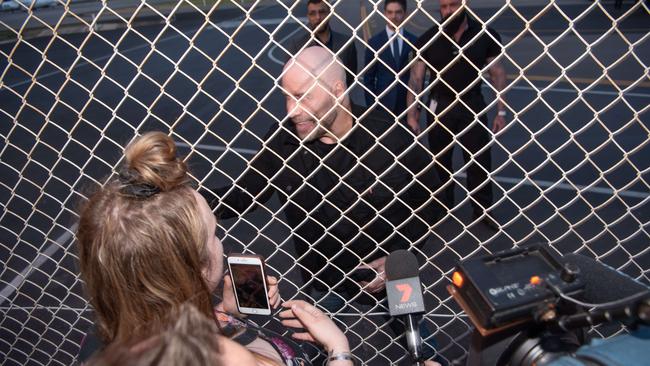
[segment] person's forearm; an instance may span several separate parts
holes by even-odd
[[[220,219],[227,219],[240,216],[245,212],[255,207],[256,203],[253,199],[250,193],[236,186],[227,186],[216,189],[216,198],[212,200],[209,204],[212,209],[216,209],[215,214]]]
[[[258,204],[263,204],[268,201],[273,194],[274,190],[267,177],[271,176],[273,172],[278,170],[279,168],[271,163],[268,159],[255,162],[238,178],[237,182],[233,185],[213,189],[214,193],[208,202],[213,211],[216,207],[216,212],[217,218],[226,219],[240,216],[257,208]]]
[[[500,93],[504,90],[506,82],[506,74],[504,68],[499,64],[497,64],[492,67],[490,75],[491,77],[491,81],[494,87],[499,94],[497,103],[497,107],[498,111],[505,111],[506,109],[505,100],[505,96]]]
[[[351,359],[352,355],[350,350],[349,343],[347,338],[343,332],[339,330],[338,332],[334,333],[336,336],[332,338],[327,342],[322,344],[324,348],[327,353],[328,361],[327,365],[335,366],[339,366],[352,365],[353,363]]]
[[[341,353],[350,352],[349,344],[348,343],[346,338],[345,340],[343,340],[339,343],[325,348],[329,355],[330,354],[334,354]]]
[[[346,337],[345,341],[331,347],[325,347],[328,354],[328,359],[327,366],[345,366],[354,365],[353,357],[351,352]]]
[[[411,76],[409,80],[409,87],[407,91],[406,102],[408,110],[407,116],[411,119],[415,120],[419,120],[419,116],[420,112],[417,101],[418,97],[422,90],[422,79]]]
[[[419,120],[420,112],[418,100],[422,91],[425,72],[425,64],[421,61],[417,61],[412,66],[410,72],[406,98],[407,110],[408,110],[407,115],[409,121],[414,122]]]

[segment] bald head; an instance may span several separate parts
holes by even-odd
[[[344,69],[341,63],[330,50],[316,45],[305,49],[285,64],[282,79],[282,88],[286,98],[288,117],[294,122],[298,136],[302,139],[309,140],[322,137],[336,129],[335,123],[338,115],[338,110],[341,106],[349,107],[349,99],[346,94],[346,77]]]
[[[297,72],[299,74],[305,74],[303,78],[309,78],[313,80],[318,80],[322,83],[332,86],[337,82],[341,81],[345,87],[345,71],[341,63],[330,50],[319,46],[313,46],[305,49],[287,62],[284,67],[284,71],[283,84],[288,75],[286,74],[293,74],[289,77],[295,77]]]

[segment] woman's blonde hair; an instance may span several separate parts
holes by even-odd
[[[193,306],[188,304],[182,304],[170,320],[170,324],[159,334],[154,334],[146,339],[137,339],[126,342],[115,342],[89,360],[87,366],[152,366],[169,365],[218,366],[224,364],[223,353],[219,342],[222,335],[213,319],[207,318]],[[261,354],[251,353],[259,366],[281,366],[277,362]]]
[[[96,315],[99,334],[104,342],[123,341],[134,338],[141,339],[164,330],[169,323],[171,314],[177,314],[182,303],[190,303],[206,316],[214,319],[209,288],[202,274],[211,261],[206,246],[208,230],[202,220],[196,198],[189,183],[186,164],[176,156],[176,148],[172,139],[162,132],[150,132],[141,136],[125,148],[125,160],[118,177],[110,180],[89,197],[80,210],[80,220],[77,233],[81,274]]]
[[[206,318],[194,306],[183,303],[172,321],[161,334],[153,334],[150,338],[134,340],[127,343],[115,342],[89,360],[87,366],[109,366],[113,365],[128,366],[184,365],[203,366],[218,366],[222,364],[219,342],[221,335],[214,320]]]

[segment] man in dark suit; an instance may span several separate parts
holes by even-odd
[[[406,109],[406,85],[408,85],[409,75],[408,71],[401,72],[407,66],[412,47],[417,40],[416,36],[403,29],[402,23],[406,16],[407,5],[405,0],[385,0],[384,5],[384,15],[387,21],[386,27],[368,41],[370,48],[366,48],[365,57],[365,64],[370,66],[364,74],[363,81],[366,87],[365,94],[367,106],[372,106],[377,100],[386,109],[398,116]]]
[[[329,19],[331,10],[331,6],[327,1],[321,0],[307,0],[307,14],[309,31],[298,35],[290,40],[286,48],[290,54],[287,61],[293,56],[298,54],[303,47],[318,46],[324,47],[332,51],[341,61],[346,69],[346,85],[351,88],[356,77],[357,69],[357,55],[353,37],[334,32],[329,25]]]

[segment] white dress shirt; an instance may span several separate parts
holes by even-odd
[[[397,37],[398,51],[398,55],[402,55],[401,54],[403,47],[403,29],[399,27],[399,36]],[[393,47],[394,44],[391,37],[392,37],[395,32],[386,25],[386,30],[390,44],[392,54],[395,54]]]

